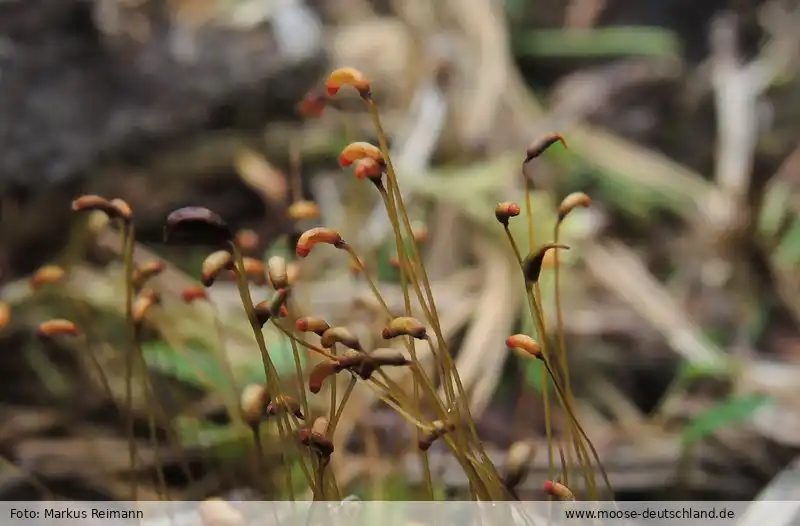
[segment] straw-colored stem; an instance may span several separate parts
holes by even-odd
[[[134,230],[132,226],[128,227],[125,222],[121,220],[121,237],[124,274],[125,311],[132,338],[136,339],[136,330],[133,318],[133,295],[134,291],[133,278],[134,264],[133,259],[134,239]],[[131,472],[135,473],[137,469],[137,444],[135,438],[135,423],[133,415],[133,373],[135,346],[133,346],[125,353],[125,380],[126,418],[129,452],[129,461]],[[131,482],[131,500],[138,501],[138,479],[133,475]]]
[[[569,404],[574,407],[574,397],[571,387],[571,381],[567,356],[560,286],[560,262],[559,249],[553,252],[554,258],[554,289],[558,344],[558,351],[557,355],[559,367],[564,380],[564,388]],[[564,474],[564,483],[569,487],[570,473],[574,465],[574,459],[571,448],[567,448],[566,470]],[[554,244],[558,244],[559,240],[561,220],[558,220],[554,228]],[[571,425],[567,430],[567,442],[573,442],[573,430]]]

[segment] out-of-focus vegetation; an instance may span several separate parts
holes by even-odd
[[[800,335],[800,166],[796,127],[799,6],[789,1],[762,2],[729,12],[715,3],[693,11],[678,1],[648,10],[622,0],[575,0],[560,4],[508,2],[504,13],[492,1],[392,2],[389,8],[367,2],[339,0],[312,9],[324,26],[326,62],[316,89],[296,92],[296,116],[247,104],[247,97],[222,105],[212,123],[190,125],[179,137],[125,152],[113,150],[72,174],[68,190],[39,182],[3,195],[4,284],[0,293],[5,375],[0,432],[5,498],[74,497],[201,499],[211,496],[340,499],[351,493],[365,499],[542,498],[545,480],[563,481],[580,498],[606,497],[604,473],[617,498],[703,497],[735,500],[756,498],[796,455],[800,439],[795,383]],[[238,235],[239,273],[224,265],[212,286],[197,288],[216,246],[207,239],[184,247],[162,243],[168,212],[185,205],[201,205],[217,211]],[[356,339],[365,350],[389,346],[380,333],[397,316],[413,316],[426,326],[430,341],[396,346],[406,365],[382,367],[372,376],[351,365],[327,378],[320,394],[308,393],[310,377]],[[379,144],[386,138],[392,147],[382,186],[358,179],[336,160],[354,140]],[[124,199],[134,211],[132,223],[77,214],[65,229],[70,200],[85,192]],[[346,88],[319,107],[327,70],[353,66],[367,75],[383,128],[376,128],[371,99]],[[349,254],[320,247],[305,259],[295,256],[300,234],[319,225],[336,230],[347,243]],[[241,407],[243,390],[266,384],[275,413],[251,429]],[[45,320],[64,318],[80,329],[79,337],[36,338],[36,327]],[[347,331],[321,337],[296,331],[296,321],[311,314]],[[279,259],[299,273],[286,299],[267,277]],[[524,164],[526,147],[554,131],[567,143]],[[529,335],[544,348],[543,360],[511,350],[505,340],[514,334]],[[571,249],[542,251],[541,272],[531,279],[531,260],[519,261],[508,239],[514,239],[521,259],[553,241]],[[593,203],[558,220],[564,198],[585,191]],[[30,271],[52,261],[66,273],[32,287]],[[505,230],[494,214],[499,202],[516,202],[522,209]],[[264,301],[274,316],[258,330],[258,313],[246,308]],[[133,276],[155,261],[165,267],[140,285]],[[305,419],[277,407],[281,395],[293,397]],[[319,416],[335,423],[335,433],[311,429]],[[507,466],[511,450],[527,452],[519,466]],[[423,452],[418,444],[427,432],[433,445]],[[251,278],[247,293],[235,276]],[[526,476],[510,485],[515,468]]]

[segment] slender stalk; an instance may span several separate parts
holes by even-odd
[[[135,239],[133,225],[129,226],[121,220],[121,236],[124,272],[125,308],[126,319],[130,328],[133,342],[137,337],[137,332],[133,318],[133,296],[134,292],[133,279],[134,266],[133,257],[134,243]],[[131,472],[136,474],[137,458],[137,444],[135,438],[135,423],[133,415],[133,379],[134,357],[136,351],[135,344],[125,354],[125,392],[127,415],[127,431],[129,447],[129,461]],[[138,501],[138,480],[134,474],[131,481],[131,501]]]
[[[253,302],[246,276],[242,252],[235,240],[230,243],[237,271],[235,272],[237,285],[242,303],[255,337],[261,355],[264,368],[267,390],[274,398],[282,395],[279,375],[269,354],[263,334],[253,307]],[[300,464],[309,484],[314,482],[303,460],[299,443],[290,436],[288,438],[284,433],[283,425],[278,427],[281,441],[292,443],[298,452]],[[281,411],[277,417],[288,426],[288,418],[285,411]]]
[[[569,373],[569,366],[567,356],[560,286],[560,261],[559,250],[553,250],[554,262],[554,289],[558,342],[558,351],[557,355],[559,367],[564,380],[564,388],[569,404],[575,407],[574,396],[571,387],[571,377]],[[566,469],[564,475],[564,482],[568,487],[570,478],[570,472],[574,464],[574,459],[571,448],[567,448]],[[554,243],[559,244],[559,239],[561,220],[559,219],[556,223],[554,229]],[[567,442],[573,442],[573,430],[571,425],[567,430]]]

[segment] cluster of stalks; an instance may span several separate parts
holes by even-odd
[[[367,282],[384,314],[383,349],[366,348],[347,327],[331,326],[322,318],[297,312],[292,297],[293,284],[300,278],[296,261],[273,256],[266,264],[245,255],[249,237],[235,234],[218,214],[204,208],[180,208],[169,215],[164,229],[167,244],[216,246],[203,264],[201,283],[182,292],[184,302],[208,301],[204,287],[210,287],[222,275],[233,275],[262,359],[266,382],[243,387],[234,416],[253,430],[256,472],[263,464],[264,453],[259,432],[264,422],[275,423],[281,452],[295,460],[315,500],[341,500],[343,495],[329,466],[334,450],[334,433],[355,387],[362,382],[416,430],[416,447],[423,470],[427,495],[433,500],[435,481],[429,465],[428,451],[437,441],[452,453],[468,478],[471,497],[477,500],[518,500],[518,490],[531,464],[535,450],[527,440],[513,445],[504,466],[495,466],[486,453],[469,408],[468,398],[444,336],[431,287],[398,183],[381,121],[367,78],[355,69],[341,68],[330,74],[321,93],[307,97],[302,104],[305,114],[318,116],[343,87],[355,88],[368,109],[378,140],[378,146],[365,142],[350,143],[338,156],[341,167],[352,167],[357,178],[371,183],[379,194],[392,225],[405,312],[391,312],[355,249],[336,231],[320,226],[302,232],[293,248],[297,259],[308,258],[316,245],[324,243],[342,251]],[[582,477],[587,499],[602,499],[598,472],[610,492],[610,485],[592,444],[578,420],[569,378],[560,301],[556,303],[558,338],[548,339],[539,283],[540,272],[547,258],[555,269],[556,295],[559,299],[558,250],[570,248],[558,242],[560,225],[573,209],[590,205],[590,198],[582,193],[571,194],[561,203],[551,243],[535,244],[527,168],[534,159],[563,138],[553,133],[528,147],[521,169],[525,187],[524,215],[527,219],[527,252],[509,231],[509,223],[524,212],[516,202],[500,203],[494,211],[519,265],[521,283],[525,288],[529,313],[537,329],[538,339],[522,334],[509,335],[505,344],[517,353],[543,363],[543,396],[550,475],[541,488],[555,500],[576,500],[572,487]],[[125,379],[131,468],[138,463],[131,405],[134,378],[143,377],[147,405],[154,410],[140,345],[140,328],[151,307],[158,305],[160,296],[146,284],[164,269],[158,262],[135,267],[133,256],[135,236],[132,211],[124,201],[88,195],[73,201],[75,212],[100,211],[120,227],[124,268],[126,314],[132,343],[125,359]],[[270,323],[290,340],[294,354],[297,386],[279,376],[261,330]],[[39,337],[83,336],[77,326],[69,320],[49,320],[38,328]],[[288,214],[296,221],[314,219],[318,213],[315,204],[296,193]],[[326,385],[330,398],[328,412],[314,416],[308,400]],[[45,267],[31,281],[32,287],[60,280],[64,272],[56,267]],[[552,407],[559,407],[568,423],[562,436],[555,436],[551,420]],[[250,285],[269,285],[274,291],[270,300],[254,304]],[[387,371],[405,367],[413,381],[411,390],[404,389]],[[418,355],[421,348],[432,354],[435,363],[434,374],[425,371]],[[320,358],[310,371],[303,371],[301,353],[311,353]],[[288,498],[296,499],[292,470],[285,466]],[[337,392],[335,379],[342,374],[348,381],[343,393]],[[157,421],[154,416],[149,423],[154,444]],[[0,320],[6,324],[9,310],[0,307]],[[132,499],[137,499],[136,482],[132,483]],[[158,478],[166,496],[163,473]]]

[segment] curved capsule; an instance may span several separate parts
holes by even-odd
[[[65,319],[51,319],[40,324],[36,331],[37,337],[42,339],[51,338],[59,336],[78,336],[82,333],[73,322]]]
[[[569,245],[561,244],[549,243],[540,247],[538,251],[527,256],[523,262],[523,271],[526,282],[530,285],[538,282],[545,256],[548,250],[555,249],[570,249]]]
[[[567,143],[561,135],[554,133],[549,133],[531,143],[526,150],[526,157],[523,164],[525,164],[538,157],[554,144],[560,142],[565,149],[568,148]]]
[[[357,90],[363,98],[369,98],[371,86],[369,80],[359,71],[353,68],[348,67],[345,67],[334,70],[328,77],[325,84],[327,94],[332,97],[336,95],[343,86],[350,86]]]
[[[332,245],[336,248],[340,249],[346,246],[343,239],[339,233],[331,229],[323,227],[315,227],[304,232],[297,241],[296,250],[297,257],[303,258],[307,257],[315,245],[320,243],[324,243]]]

